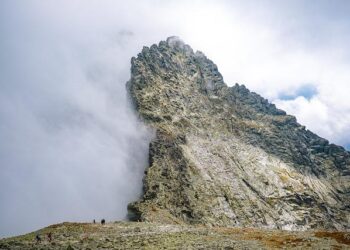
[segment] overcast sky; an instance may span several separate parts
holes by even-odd
[[[141,192],[143,170],[147,164],[147,149],[152,133],[139,124],[127,100],[124,86],[130,75],[130,58],[138,53],[144,45],[149,46],[173,35],[178,36],[196,50],[201,50],[217,64],[228,86],[237,82],[262,95],[296,117],[301,124],[331,141],[345,146],[350,144],[350,28],[350,1],[345,1],[206,1],[78,1],[28,1],[1,0],[0,8],[0,237],[27,232],[54,223],[65,221],[87,221],[104,218],[112,220],[125,218],[127,203],[138,198]]]

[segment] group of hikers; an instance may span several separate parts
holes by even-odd
[[[102,225],[104,225],[106,221],[104,220],[106,219],[102,219],[101,222]],[[95,225],[96,222],[94,218],[93,222]]]
[[[50,242],[52,241],[53,237],[52,238],[52,234],[53,233],[49,232],[45,235],[47,236],[47,240]],[[36,237],[35,238],[37,243],[40,243],[42,240],[41,236],[39,235],[41,234],[36,234]],[[102,219],[101,222],[102,225],[105,225],[106,222],[105,219]],[[95,218],[93,221],[94,225],[96,222]]]
[[[49,231],[46,235],[49,242],[53,241],[52,240],[52,233],[50,232]],[[36,235],[36,240],[37,242],[41,242],[42,240],[39,234]]]

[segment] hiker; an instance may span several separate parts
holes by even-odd
[[[39,234],[38,235],[37,233],[35,238],[37,243],[41,242],[41,238]]]
[[[94,218],[93,223],[94,225],[96,222]]]
[[[101,222],[102,225],[106,224],[105,223],[105,219],[102,219]]]
[[[52,241],[52,234],[50,231],[47,235],[49,243],[50,242]]]

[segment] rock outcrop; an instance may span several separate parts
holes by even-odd
[[[141,200],[129,205],[129,210],[134,220],[169,223],[183,223],[228,226],[244,226],[293,230],[304,230],[315,228],[346,230],[350,228],[350,153],[341,147],[330,143],[298,124],[295,117],[288,115],[257,94],[250,91],[242,85],[226,86],[216,65],[201,52],[196,52],[177,38],[172,37],[149,48],[145,46],[137,58],[132,58],[131,78],[127,85],[131,97],[142,120],[156,131],[156,135],[150,145],[149,154],[149,166],[145,172],[144,183],[144,193]]]

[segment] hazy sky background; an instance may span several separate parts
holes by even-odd
[[[149,46],[173,35],[178,36],[195,49],[202,51],[217,64],[228,85],[239,83],[262,95],[297,117],[298,121],[308,128],[331,141],[345,146],[350,144],[350,17],[350,1],[344,1],[210,1],[77,1],[27,1],[1,0],[0,8],[0,237],[27,232],[49,224],[65,221],[87,221],[104,218],[111,220],[126,218],[126,204],[140,196],[143,171],[147,163],[147,147],[152,134],[139,124],[126,98],[125,83],[129,78],[130,58],[138,53],[144,45]]]

